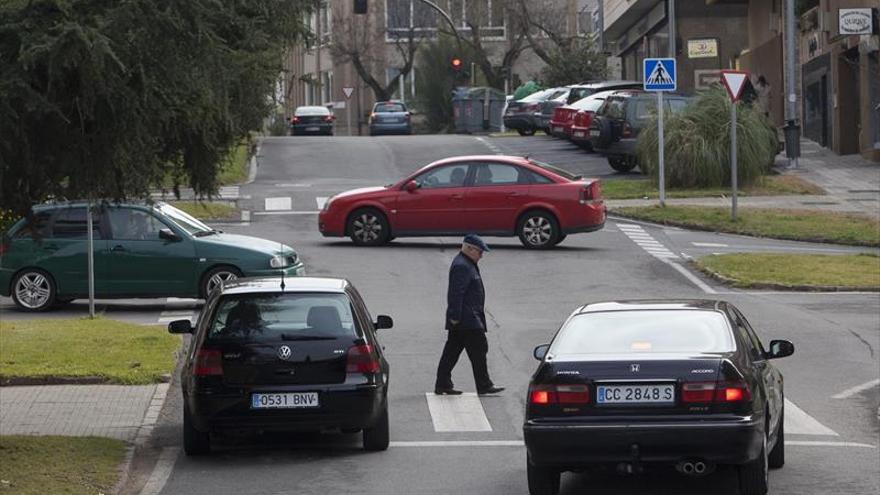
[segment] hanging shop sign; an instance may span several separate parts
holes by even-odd
[[[714,58],[718,56],[718,43],[717,39],[690,39],[687,44],[688,48],[688,58]]]
[[[852,8],[850,9],[839,9],[839,35],[868,35],[872,34],[873,28],[872,8]]]

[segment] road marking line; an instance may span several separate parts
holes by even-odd
[[[261,211],[252,213],[253,216],[282,215],[316,215],[320,213],[319,211],[297,211],[289,210],[287,211]]]
[[[701,247],[728,247],[728,244],[718,243],[695,242],[692,242],[693,247],[694,246]]]
[[[170,476],[179,455],[180,448],[174,447],[167,447],[162,449],[156,464],[146,483],[140,493],[140,495],[157,495],[162,491]]]
[[[312,184],[300,183],[277,183],[273,185],[275,186],[273,187],[295,188],[305,188],[312,187]]]
[[[247,210],[242,210],[241,213],[241,221],[244,222],[249,222],[251,218],[251,212]]]
[[[316,200],[317,206],[319,210],[323,210],[324,207],[328,199],[328,197],[320,197],[320,196],[315,198]]]
[[[788,440],[784,442],[786,446],[817,446],[840,447],[868,448],[876,450],[877,446],[862,443],[850,442],[838,442],[816,441],[792,441]]]
[[[265,205],[264,210],[268,211],[291,210],[292,208],[292,199],[289,197],[273,197],[271,198],[265,198]]]
[[[838,394],[831,397],[834,399],[845,399],[858,394],[864,391],[880,385],[880,379],[875,379],[868,382],[849,388]]]
[[[640,231],[644,231],[644,230],[641,226],[633,224],[623,224],[617,223],[617,227],[623,230]]]
[[[825,426],[802,410],[789,400],[785,398],[785,433],[792,434],[818,435],[833,436],[839,436],[836,432]]]
[[[661,259],[661,260],[686,277],[690,281],[704,292],[708,294],[714,294],[717,292],[681,265],[668,259]]]
[[[425,394],[435,431],[440,432],[473,431],[493,431],[486,416],[478,396],[473,392],[455,396],[445,395],[438,395],[430,392]]]
[[[498,441],[489,440],[485,441],[391,441],[389,447],[467,447],[471,446],[478,447],[524,447],[524,442],[520,440],[507,441],[503,440]]]

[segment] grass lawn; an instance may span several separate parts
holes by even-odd
[[[0,383],[16,380],[43,380],[100,377],[107,383],[128,384],[146,384],[160,382],[162,376],[171,373],[175,364],[175,353],[181,345],[180,337],[169,335],[165,327],[136,325],[107,319],[48,319],[44,320],[0,321]]]
[[[838,255],[755,253],[735,253],[705,256],[696,261],[697,267],[709,273],[715,273],[732,281],[735,287],[760,287],[777,286],[801,288],[833,288],[880,290],[880,257],[869,254]]]
[[[226,162],[222,164],[218,179],[220,185],[238,184],[247,180],[249,171],[249,156],[248,144],[245,142],[238,145],[229,156]]]
[[[711,231],[732,233],[771,238],[868,246],[880,246],[880,222],[863,215],[821,211],[744,208],[738,209],[738,218],[735,223],[730,219],[730,208],[695,206],[647,206],[614,208],[613,213],[628,217],[659,223]]]
[[[120,477],[119,468],[125,456],[125,444],[120,440],[92,437],[27,436],[0,436],[0,493],[22,495],[65,494],[93,495],[110,492]]]
[[[789,175],[772,175],[764,177],[756,183],[739,191],[742,196],[796,195],[819,195],[824,194],[824,190],[817,186],[798,177]],[[649,179],[609,179],[601,181],[603,199],[654,199],[659,197],[659,192]],[[679,189],[673,188],[666,191],[668,198],[714,197],[731,195],[730,189],[712,188]]]
[[[186,201],[171,201],[170,204],[178,208],[203,221],[218,220],[238,220],[240,216],[239,210],[230,204],[222,202]]]

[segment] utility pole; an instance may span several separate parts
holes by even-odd
[[[675,58],[677,54],[676,45],[676,17],[675,0],[668,0],[668,17],[667,21],[668,25],[668,34],[669,38],[668,43],[668,56],[671,58]]]
[[[786,125],[784,129],[785,134],[786,154],[789,160],[789,167],[797,168],[800,151],[800,130],[797,124],[796,69],[795,17],[795,0],[786,0],[785,16],[786,70],[786,91],[787,95],[785,105]]]

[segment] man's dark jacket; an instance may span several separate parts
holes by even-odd
[[[448,294],[448,306],[446,316],[446,330],[475,330],[486,331],[486,320],[484,310],[485,294],[483,284],[477,264],[461,252],[454,259],[450,268]],[[456,320],[459,324],[453,324],[452,320]]]

